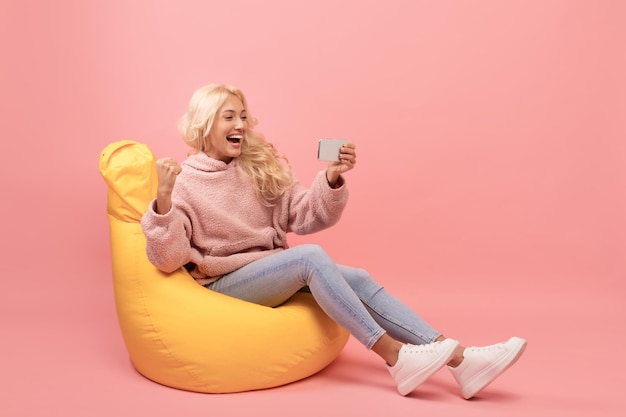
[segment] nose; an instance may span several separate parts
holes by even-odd
[[[243,128],[244,124],[243,120],[240,118],[236,118],[235,128],[239,130],[241,130]]]

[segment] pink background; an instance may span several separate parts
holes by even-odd
[[[191,1],[3,1],[0,5],[0,117],[4,151],[1,169],[2,265],[0,371],[0,414],[8,416],[69,415],[340,415],[378,416],[413,412],[431,415],[621,415],[626,366],[619,356],[624,342],[626,249],[626,47],[626,3],[619,1],[366,1]],[[314,159],[318,137],[346,137],[358,144],[359,166],[347,175],[353,197],[341,223],[331,230],[292,242],[319,242],[340,262],[364,267],[441,330],[467,344],[489,344],[518,334],[529,339],[529,348],[518,364],[473,402],[462,401],[450,375],[443,371],[408,399],[398,395],[380,360],[352,340],[335,363],[313,378],[272,390],[230,395],[198,395],[159,386],[136,374],[128,361],[113,307],[105,185],[98,172],[99,153],[108,143],[128,138],[149,144],[159,156],[185,157],[186,149],[175,129],[194,89],[211,81],[235,84],[247,93],[251,110],[260,120],[259,128],[286,155],[305,184],[324,166]]]

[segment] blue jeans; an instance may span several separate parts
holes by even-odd
[[[326,314],[347,330],[368,349],[386,332],[392,337],[404,343],[424,344],[433,342],[440,334],[406,306],[388,293],[385,289],[373,280],[365,270],[335,264],[326,252],[318,245],[306,244],[285,250],[253,262],[225,275],[221,279],[206,285],[208,289],[250,302],[272,307],[280,305],[301,289],[308,287],[312,295]]]

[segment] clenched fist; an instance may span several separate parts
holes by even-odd
[[[157,174],[158,178],[157,198],[155,210],[160,214],[166,214],[171,208],[171,195],[177,176],[182,170],[179,164],[171,157],[163,158],[156,161]]]

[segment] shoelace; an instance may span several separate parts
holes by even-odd
[[[410,345],[410,347],[404,349],[404,352],[409,354],[430,353],[431,353],[436,351],[436,347],[438,342],[435,343],[423,345]]]
[[[473,347],[469,348],[475,351],[487,351],[502,350],[506,350],[504,343],[499,343],[493,345],[477,347]]]

